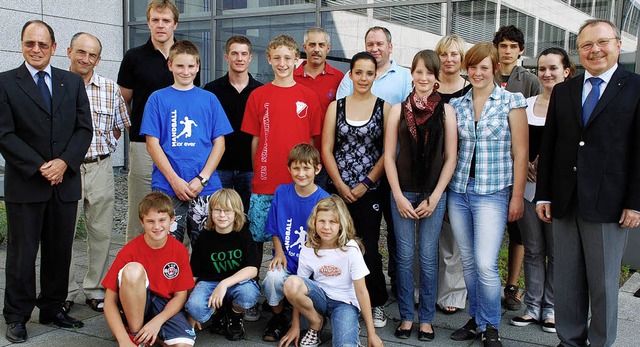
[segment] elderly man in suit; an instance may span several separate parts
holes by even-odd
[[[554,244],[563,251],[555,253],[555,303],[557,332],[563,346],[586,346],[588,341],[594,346],[612,346],[616,338],[618,305],[618,286],[621,261],[627,238],[628,228],[640,226],[640,100],[640,76],[624,70],[617,64],[621,47],[620,33],[612,23],[606,20],[594,19],[586,22],[580,29],[577,40],[580,61],[587,72],[566,82],[556,85],[551,96],[539,159],[536,199],[538,217],[547,222],[553,221]],[[589,324],[589,306],[591,310],[591,319]]]
[[[66,297],[77,204],[81,196],[79,167],[92,139],[92,122],[90,116],[89,103],[81,77],[70,72],[51,67],[50,60],[56,48],[54,33],[50,26],[40,20],[32,20],[23,25],[21,37],[22,52],[26,62],[16,69],[0,73],[0,152],[6,160],[5,183],[5,194],[8,229],[8,240],[6,270],[6,284],[3,313],[7,326],[6,338],[12,342],[24,342],[27,338],[26,324],[36,304],[40,309],[39,322],[65,328],[80,328],[84,323],[66,315],[61,306]],[[35,260],[40,245],[41,249],[40,294],[36,297]]]

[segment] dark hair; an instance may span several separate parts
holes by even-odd
[[[369,60],[373,62],[374,64],[375,69],[377,70],[377,62],[375,58],[371,53],[363,51],[363,52],[356,53],[351,59],[350,64],[350,70],[354,69],[355,62],[359,60]]]
[[[99,49],[98,56],[100,56],[102,51],[102,44],[101,42],[96,36],[86,32],[79,32],[75,34],[74,34],[70,42],[70,48],[74,48],[73,47],[79,37],[83,35],[86,35],[91,38],[95,39],[99,46]]]
[[[174,204],[170,197],[164,193],[157,191],[152,191],[151,193],[147,194],[139,204],[138,207],[138,215],[141,222],[147,214],[152,210],[158,213],[167,213],[172,219],[175,215]]]
[[[382,31],[385,35],[388,42],[390,45],[392,42],[392,37],[390,32],[387,28],[380,26],[375,26],[370,28],[366,31],[365,38],[365,42],[368,35],[371,31]]]
[[[230,46],[235,43],[242,44],[244,44],[248,46],[249,52],[251,55],[252,51],[252,45],[250,41],[247,37],[240,35],[234,35],[229,38],[226,42],[225,49],[226,53],[228,54],[230,50]]]
[[[50,25],[41,20],[31,20],[27,22],[26,22],[23,27],[21,33],[21,42],[23,39],[26,28],[32,24],[37,24],[45,26],[46,28],[49,33],[52,43],[56,43],[54,32]]]
[[[551,54],[555,54],[561,56],[561,62],[564,69],[569,68],[569,73],[568,78],[574,77],[575,71],[575,65],[572,63],[568,54],[564,49],[557,47],[552,47],[544,50],[540,53],[537,60],[539,60],[541,56],[545,56]]]
[[[500,27],[498,31],[495,33],[493,41],[494,46],[497,48],[500,42],[507,40],[517,42],[521,51],[524,50],[524,35],[522,31],[518,28],[513,25],[504,26]]]
[[[288,157],[287,166],[290,167],[295,162],[312,165],[314,168],[321,163],[320,155],[317,149],[313,146],[309,144],[305,143],[299,143],[293,147],[289,153]]]
[[[427,69],[429,71],[433,73],[439,82],[439,73],[441,65],[439,57],[437,53],[432,50],[428,49],[420,51],[414,56],[411,67],[411,72],[414,72],[419,61],[422,61]]]

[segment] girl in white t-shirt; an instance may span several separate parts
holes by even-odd
[[[291,328],[281,340],[279,346],[289,346],[292,342],[297,344],[300,336],[300,313],[310,321],[309,329],[298,345],[306,347],[317,346],[320,342],[319,334],[325,317],[331,318],[333,346],[359,346],[359,334],[358,313],[361,312],[366,326],[368,338],[368,346],[383,346],[382,340],[377,336],[373,323],[371,305],[364,278],[369,272],[364,262],[361,243],[356,237],[352,219],[344,202],[336,194],[318,201],[308,220],[308,238],[300,254],[297,276],[289,276],[284,285],[284,293],[293,307],[293,316]],[[313,274],[313,280],[309,279]]]

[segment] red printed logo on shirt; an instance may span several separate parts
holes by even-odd
[[[341,270],[339,267],[332,265],[322,265],[324,266],[320,267],[319,272],[320,273],[327,277],[337,277],[341,275]]]
[[[179,268],[176,262],[171,262],[169,263],[168,263],[164,266],[163,271],[164,276],[168,279],[173,279],[177,277],[179,273]]]
[[[301,101],[297,101],[296,104],[296,112],[298,117],[300,118],[304,118],[307,116],[308,108],[307,104]]]

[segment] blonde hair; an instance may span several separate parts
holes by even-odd
[[[267,48],[267,55],[271,56],[271,51],[276,49],[281,46],[288,48],[293,52],[296,58],[300,57],[299,47],[297,43],[293,37],[286,35],[281,35],[269,41]]]
[[[174,2],[175,1],[169,0],[153,0],[149,2],[146,11],[146,17],[148,22],[150,19],[150,13],[152,9],[158,11],[168,9],[172,13],[173,17],[175,23],[178,23],[179,15],[179,11],[177,7]]]
[[[210,197],[208,211],[209,215],[206,221],[205,228],[211,230],[215,230],[215,224],[212,217],[214,208],[219,208],[231,210],[234,212],[234,221],[232,230],[237,232],[241,230],[245,223],[246,219],[244,212],[243,204],[240,196],[235,190],[227,188],[221,188]]]
[[[293,163],[298,162],[304,164],[309,164],[315,167],[321,163],[320,155],[317,149],[309,144],[303,143],[299,143],[293,147],[289,153],[288,157],[287,166],[290,167]]]
[[[308,231],[307,241],[309,246],[314,249],[314,253],[318,256],[318,251],[321,245],[321,239],[316,229],[316,223],[318,212],[332,212],[336,215],[340,225],[338,239],[337,238],[338,246],[342,251],[350,240],[355,240],[363,255],[364,253],[364,248],[358,237],[356,236],[356,232],[352,218],[344,201],[337,195],[334,194],[320,200],[313,209],[307,223]]]
[[[458,51],[460,55],[461,61],[464,60],[466,43],[463,38],[455,34],[445,36],[439,40],[435,47],[435,52],[438,54],[446,53],[447,50],[453,47]]]

